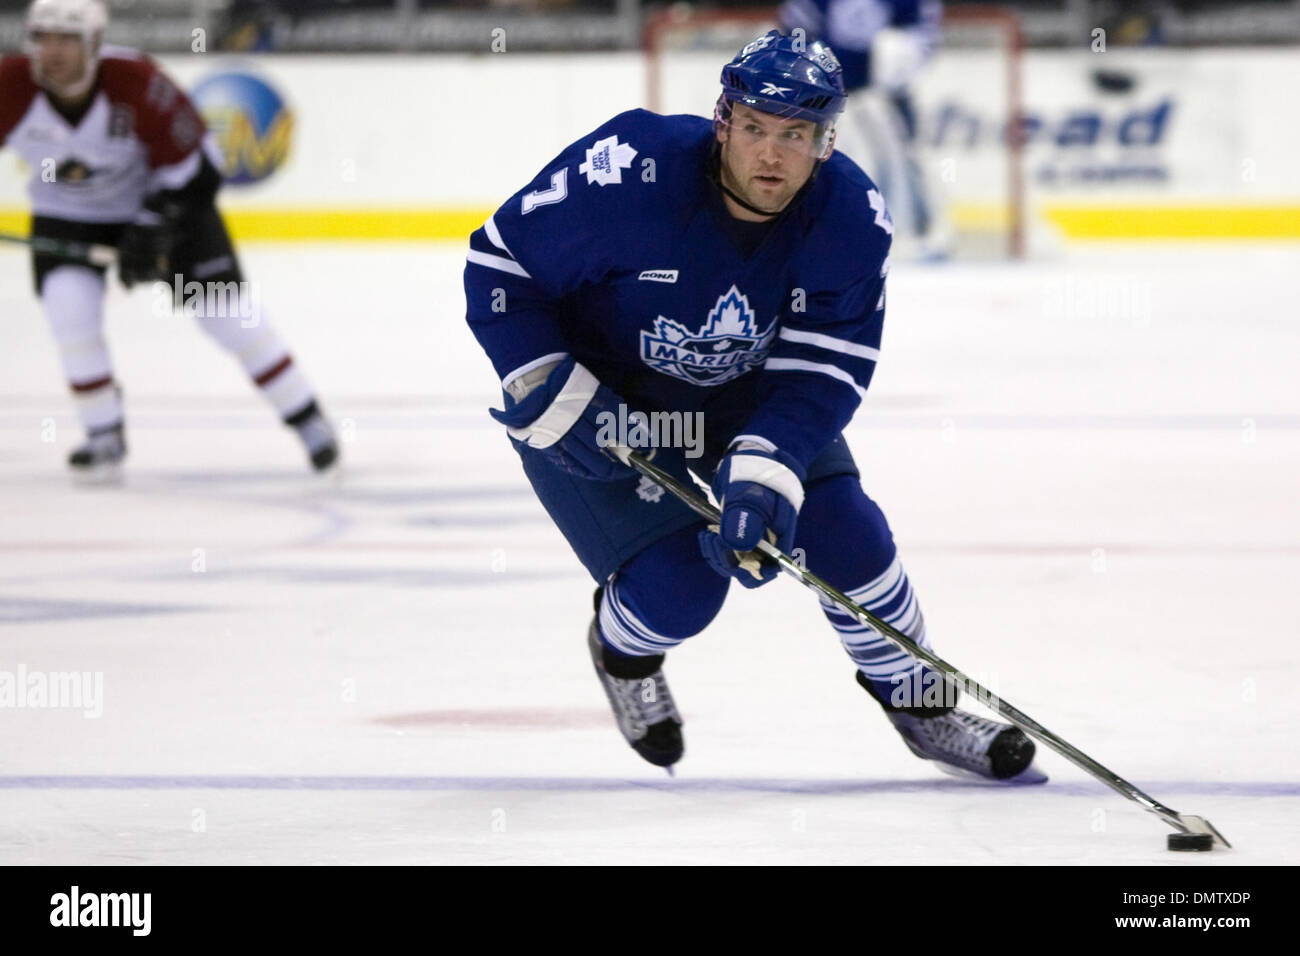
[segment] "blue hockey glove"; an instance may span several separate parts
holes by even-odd
[[[721,519],[718,531],[702,531],[699,537],[701,550],[706,560],[718,574],[737,578],[746,588],[760,587],[778,575],[779,567],[771,558],[742,554],[752,551],[764,537],[788,554],[793,546],[798,513],[803,501],[803,470],[794,459],[778,450],[768,450],[755,443],[742,442],[723,459],[713,483],[713,493],[721,504]]]
[[[604,481],[624,479],[635,473],[602,449],[597,440],[600,428],[596,415],[609,411],[617,420],[618,408],[622,401],[616,393],[601,384],[593,374],[571,357],[567,357],[554,368],[545,379],[517,402],[507,395],[505,411],[488,410],[492,417],[508,427],[508,433],[517,446],[525,446],[538,452],[563,470],[578,477]]]

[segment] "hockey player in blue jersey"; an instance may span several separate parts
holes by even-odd
[[[939,43],[943,11],[941,0],[784,0],[778,14],[784,33],[799,31],[804,40],[822,40],[834,48],[843,65],[845,87],[849,97],[845,115],[851,137],[842,137],[841,148],[848,146],[850,154],[860,162],[868,163],[891,207],[900,236],[915,237],[916,257],[933,259],[945,257],[951,238],[916,154],[918,128],[911,87]]]
[[[588,642],[595,668],[626,741],[652,764],[670,767],[683,756],[682,722],[663,673],[665,653],[705,629],[721,608],[733,577],[746,587],[762,586],[778,574],[773,563],[743,560],[765,535],[785,551],[801,550],[810,569],[927,648],[924,620],[880,509],[865,493],[842,433],[865,394],[880,348],[892,224],[880,195],[863,171],[833,150],[835,122],[845,100],[840,64],[823,44],[800,47],[774,31],[750,43],[724,69],[714,120],[634,111],[621,114],[564,151],[472,235],[465,278],[469,324],[501,378],[505,410],[491,413],[508,430],[533,489],[599,587]],[[1015,727],[963,713],[930,669],[829,605],[822,609],[856,666],[856,681],[878,702],[913,751],[946,769],[992,779],[1038,782],[1033,743]],[[652,449],[656,463],[686,482],[691,471],[711,486],[723,512],[716,534],[676,499],[611,456],[611,423],[630,409],[650,420],[675,416],[704,421],[700,440]]]

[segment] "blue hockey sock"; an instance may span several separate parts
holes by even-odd
[[[797,546],[806,549],[810,568],[876,616],[900,630],[919,645],[929,649],[923,616],[897,553],[886,518],[878,505],[864,493],[855,475],[838,475],[810,485],[800,517]],[[848,652],[880,701],[892,707],[934,706],[933,697],[944,689],[938,674],[899,649],[875,630],[823,599],[823,610]]]
[[[897,647],[878,631],[823,600],[824,613],[840,637],[845,649],[869,682],[877,698],[894,708],[928,706],[939,703],[931,699],[943,690],[938,674]],[[922,612],[900,560],[896,556],[885,572],[860,587],[846,592],[848,597],[925,648],[930,649]]]
[[[729,581],[710,570],[700,553],[697,540],[699,527],[694,525],[673,533],[650,546],[624,565],[605,588],[598,612],[598,627],[603,644],[614,653],[634,657],[663,654],[706,627],[721,609]]]

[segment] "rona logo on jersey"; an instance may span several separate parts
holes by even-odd
[[[765,329],[759,329],[747,297],[733,284],[718,300],[702,326],[693,333],[687,326],[661,315],[656,318],[653,331],[642,331],[640,335],[641,359],[652,368],[697,385],[712,386],[723,384],[761,365],[766,358],[776,331],[775,316]]]

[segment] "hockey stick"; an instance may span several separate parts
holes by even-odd
[[[107,267],[117,260],[117,250],[113,246],[70,240],[62,240],[38,236],[25,236],[0,232],[0,241],[28,245],[37,253],[43,253],[81,262],[98,267]]]
[[[912,656],[927,663],[1009,721],[1121,795],[1133,801],[1182,833],[1209,835],[1213,841],[1227,847],[1232,846],[1213,825],[1203,817],[1180,813],[1162,804],[1047,729],[928,650],[919,646],[904,634],[860,606],[816,575],[802,568],[797,562],[768,542],[762,540],[757,549],[777,562],[781,569],[878,632]],[[628,448],[615,447],[608,450],[646,478],[666,488],[677,498],[713,525],[721,521],[718,509],[671,475]]]

